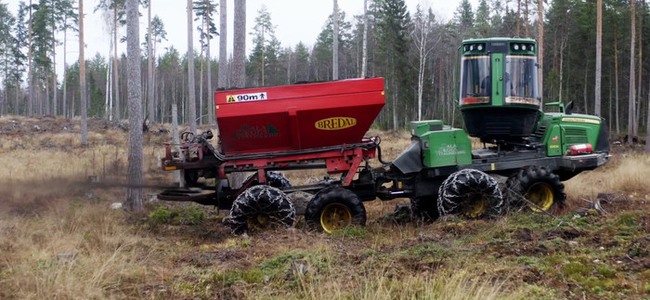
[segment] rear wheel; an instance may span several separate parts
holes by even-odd
[[[199,174],[197,170],[185,170],[184,169],[183,174],[186,186],[189,187],[195,187],[199,186],[198,181],[199,178]]]
[[[238,196],[234,202],[230,212],[230,221],[231,229],[233,234],[241,234],[245,233],[252,228],[266,228],[278,224],[287,227],[293,226],[295,219],[295,210],[285,193],[276,188],[265,185],[257,185],[248,189]]]
[[[439,216],[437,205],[437,196],[430,196],[426,197],[412,198],[411,201],[411,208],[413,215],[423,220],[428,221],[435,221]]]
[[[316,194],[308,204],[305,213],[305,219],[307,224],[310,228],[331,233],[339,229],[352,225],[365,225],[366,219],[366,212],[363,204],[356,194],[349,190],[337,187],[323,189]]]
[[[459,214],[469,218],[496,217],[501,215],[503,206],[503,196],[498,186],[498,182],[492,177],[485,173],[474,169],[463,169],[452,174],[443,182],[439,189],[438,212],[440,216],[452,214]]]
[[[530,166],[520,170],[509,178],[506,182],[508,204],[513,207],[520,207],[527,205],[534,211],[548,211],[556,209],[560,209],[564,207],[566,196],[563,183],[560,181],[560,177],[552,172],[546,167]]]

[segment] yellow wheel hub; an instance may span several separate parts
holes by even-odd
[[[257,215],[249,217],[247,221],[248,221],[249,228],[267,228],[270,222],[270,218],[268,215],[262,214],[257,214]]]
[[[320,222],[322,227],[325,232],[330,233],[338,229],[344,228],[352,223],[352,214],[348,207],[342,204],[338,203],[331,203],[324,208],[321,214],[320,218]]]
[[[466,205],[463,213],[466,217],[471,218],[478,218],[486,212],[488,208],[488,204],[487,200],[483,197],[480,197],[480,196],[467,203],[467,205]]]
[[[531,205],[531,210],[536,211],[541,211],[539,210],[547,211],[553,206],[554,202],[554,196],[552,187],[548,183],[539,182],[530,187],[526,196],[527,199],[536,205],[534,206]]]

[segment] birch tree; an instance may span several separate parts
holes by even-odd
[[[368,31],[368,17],[367,4],[368,0],[364,0],[364,13],[363,18],[364,22],[363,26],[363,30],[362,53],[362,63],[361,78],[365,78],[367,75],[367,67],[368,53],[367,49]]]
[[[332,61],[333,71],[332,69],[333,80],[338,80],[339,74],[339,26],[338,9],[338,5],[337,0],[333,0],[333,37],[332,50],[333,54],[332,57]]]
[[[411,34],[411,38],[418,54],[418,64],[417,68],[418,72],[417,85],[417,104],[418,108],[417,115],[418,121],[422,120],[422,107],[425,78],[425,73],[427,65],[427,59],[434,47],[434,43],[431,39],[433,26],[435,21],[431,11],[426,17],[418,4],[414,18],[415,23],[414,29]]]
[[[190,130],[193,134],[197,132],[196,107],[195,89],[194,66],[193,36],[193,6],[191,0],[187,0],[187,39],[188,46],[187,46],[188,76],[188,99],[187,103],[188,118],[188,122],[190,126]]]
[[[155,123],[155,111],[154,94],[155,90],[154,83],[154,60],[155,60],[153,52],[153,34],[152,9],[152,1],[154,0],[149,0],[148,10],[147,35],[146,41],[147,45],[148,79],[147,89],[148,95],[147,100],[148,108],[148,112],[147,117],[150,122]]]
[[[84,50],[84,25],[83,0],[79,0],[79,68],[80,99],[81,113],[82,116],[81,121],[81,145],[88,145],[88,137],[87,116],[88,118],[87,109],[86,81],[85,63]]]

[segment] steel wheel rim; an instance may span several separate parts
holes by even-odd
[[[320,219],[321,226],[325,232],[330,233],[338,229],[344,228],[352,223],[352,214],[350,210],[346,205],[339,203],[331,203],[324,208],[321,214]]]
[[[473,218],[477,218],[484,214],[487,210],[488,206],[488,201],[484,197],[480,196],[468,202],[463,213],[466,217]]]
[[[270,220],[270,216],[269,216],[265,214],[256,214],[256,215],[249,217],[247,221],[249,227],[261,228],[265,228],[269,226]]]
[[[539,182],[530,187],[526,196],[526,198],[534,204],[530,206],[533,211],[547,211],[553,206],[554,202],[554,196],[552,187],[548,183]]]

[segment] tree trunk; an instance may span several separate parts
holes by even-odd
[[[595,79],[595,89],[594,100],[595,98],[594,114],[601,117],[601,87],[602,65],[602,0],[597,0],[597,22],[596,45],[596,56]]]
[[[52,105],[48,105],[47,108],[48,114],[50,114],[50,111],[52,115],[56,116],[58,111],[57,102],[58,102],[57,95],[57,86],[56,63],[56,43],[55,34],[56,30],[55,27],[55,23],[52,23],[52,56],[53,62],[50,77],[51,75],[52,93]],[[51,107],[51,112],[50,110]]]
[[[210,39],[210,34],[208,31],[207,45],[206,49],[207,63],[207,79],[208,99],[207,97],[208,105],[208,124],[212,125],[216,124],[215,119],[215,105],[214,101],[213,96],[214,91],[212,85],[212,73],[211,71],[212,67],[211,62],[210,43],[211,37]],[[207,22],[206,20],[208,30],[209,32],[209,25],[211,22],[210,15],[208,12],[207,17]]]
[[[233,84],[235,87],[242,88],[246,86],[245,62],[246,48],[246,0],[235,0],[234,19],[234,38],[233,61]]]
[[[649,85],[648,99],[647,106],[647,110],[646,129],[646,141],[645,150],[646,152],[650,152],[650,83]]]
[[[526,38],[530,37],[529,32],[529,19],[528,21],[529,15],[529,8],[528,3],[529,5],[529,0],[524,0],[524,20],[525,36]]]
[[[639,49],[638,60],[638,80],[636,86],[638,86],[637,91],[636,101],[635,102],[636,106],[635,110],[636,114],[635,118],[634,129],[635,136],[639,136],[639,131],[638,131],[641,120],[642,88],[643,57],[643,14],[640,15],[638,20],[639,24],[637,25],[639,29],[638,38],[638,45]],[[644,8],[644,0],[640,0],[640,6],[643,11]]]
[[[227,63],[228,65],[227,46],[227,6],[227,0],[220,0],[220,20],[219,43],[219,58],[218,77],[217,88],[224,88],[228,87],[228,70]],[[213,111],[213,116],[218,120],[218,116],[216,114],[216,109],[214,109],[214,103],[212,103]],[[219,125],[215,121],[215,125]]]
[[[143,139],[142,124],[141,65],[140,48],[139,25],[139,0],[127,0],[127,58],[128,82],[127,86],[128,94],[129,134],[128,167],[127,182],[129,186],[127,189],[125,205],[126,209],[133,212],[141,212],[143,209],[142,197],[143,199],[143,192],[141,187],[143,182],[143,156],[142,145]]]
[[[544,62],[544,21],[543,16],[544,10],[543,1],[538,0],[538,61],[539,65],[538,70],[538,81],[540,90],[539,95],[543,104],[544,92],[543,94],[544,88],[543,74]]]
[[[29,0],[29,17],[28,40],[28,87],[29,91],[26,115],[28,116],[32,116],[34,111],[34,82],[33,78],[34,74],[32,43],[33,45],[33,23],[32,6],[33,8],[32,0]],[[84,1],[80,0],[78,1]]]
[[[338,80],[339,75],[338,64],[338,54],[339,48],[338,44],[339,34],[338,9],[338,5],[337,0],[333,0],[333,40],[332,49],[333,53],[332,58],[333,74],[333,80]]]
[[[87,109],[86,81],[85,59],[84,54],[84,27],[83,0],[79,0],[79,67],[80,91],[81,121],[81,145],[88,145]]]
[[[619,134],[620,132],[620,121],[619,98],[619,80],[618,67],[619,69],[618,62],[618,49],[617,32],[617,28],[615,24],[614,29],[614,70],[615,76],[614,74],[615,88],[615,110],[616,118],[615,116],[616,129],[616,133]]]
[[[149,0],[148,7],[148,37],[147,41],[148,51],[148,113],[147,119],[152,123],[155,123],[155,106],[154,95],[155,90],[154,83],[154,62],[155,60],[153,52],[153,45],[152,22],[152,4],[153,0]]]
[[[187,30],[188,48],[187,52],[188,60],[188,116],[188,121],[190,128],[191,133],[197,133],[196,110],[195,88],[194,67],[193,35],[193,6],[192,0],[187,0]]]
[[[197,119],[199,124],[203,124],[204,101],[203,99],[204,95],[203,85],[204,81],[203,82],[204,76],[203,77],[204,71],[204,62],[205,56],[204,58],[203,48],[201,48],[201,53],[199,58],[200,60],[199,81],[199,96],[198,115]]]
[[[107,120],[112,121],[112,113],[113,87],[112,82],[113,84],[113,79],[111,75],[113,67],[113,61],[110,57],[110,53],[112,53],[113,49],[113,41],[114,40],[110,39],[109,48],[109,62],[107,63],[106,74],[106,91],[105,96],[104,117]]]
[[[516,36],[518,37],[520,36],[521,18],[521,1],[523,0],[515,0],[517,1],[517,5],[516,22]]]
[[[219,62],[218,77],[217,88],[224,88],[228,87],[227,80],[228,74],[228,70],[227,66],[228,62],[227,49],[227,4],[228,0],[220,0],[220,21],[219,44]]]
[[[363,36],[362,57],[362,63],[361,78],[365,78],[367,75],[367,47],[368,25],[367,4],[368,0],[364,0],[364,13],[363,20],[364,18]]]
[[[589,112],[588,108],[589,108],[587,88],[588,84],[587,80],[588,78],[588,69],[587,67],[585,72],[584,72],[583,91],[583,96],[584,106],[585,108],[584,113],[588,114]]]
[[[63,74],[63,80],[62,85],[63,83],[62,100],[62,114],[64,118],[68,118],[67,109],[67,68],[68,70],[67,61],[67,28],[64,29],[63,52],[63,67],[64,65]]]
[[[636,37],[635,4],[635,0],[631,0],[630,3],[631,16],[630,51],[629,85],[628,108],[628,145],[633,143],[633,138],[636,134],[634,130],[635,124],[636,123],[635,116],[636,116],[635,109],[635,98],[636,94],[635,83],[635,41]]]
[[[113,41],[114,49],[113,47],[114,55],[114,60],[113,75],[115,95],[113,98],[115,111],[113,115],[117,121],[121,120],[120,101],[119,70],[119,59],[117,50],[118,46],[118,38],[117,40],[118,32],[118,23],[117,18],[118,14],[117,7],[115,4],[113,15]]]

